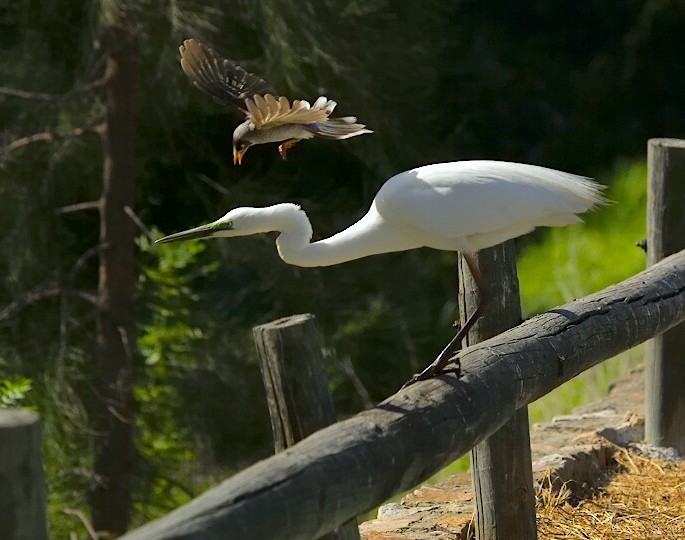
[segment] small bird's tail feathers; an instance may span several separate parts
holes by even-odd
[[[329,118],[322,122],[318,122],[305,126],[314,134],[322,137],[340,140],[345,139],[364,134],[373,133],[372,130],[366,129],[366,125],[356,123],[356,117],[350,116],[338,118]]]

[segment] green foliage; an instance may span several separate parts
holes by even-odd
[[[137,436],[136,445],[142,464],[142,482],[136,502],[136,516],[144,521],[156,517],[189,500],[194,496],[193,462],[196,458],[191,420],[185,412],[186,407],[180,387],[183,380],[194,367],[197,354],[206,340],[206,331],[197,323],[198,295],[193,292],[193,285],[216,271],[218,263],[203,260],[205,245],[199,241],[171,245],[165,244],[155,245],[148,236],[139,236],[138,241],[141,262],[140,287],[143,295],[139,304],[140,318],[138,345],[142,362],[133,394],[137,405]],[[156,228],[151,234],[158,238],[162,236]],[[205,329],[214,327],[205,323]]]
[[[201,257],[206,249],[206,244],[199,242],[189,242],[174,244],[154,244],[147,236],[140,236],[138,242],[142,263],[142,270],[140,276],[140,289],[144,291],[143,306],[147,315],[141,327],[138,344],[146,365],[151,367],[161,363],[186,363],[192,361],[194,348],[204,339],[202,328],[192,325],[194,307],[196,310],[199,297],[193,288],[193,283],[209,276],[217,270],[219,263],[202,261]],[[153,234],[159,237],[163,235],[155,228]]]
[[[28,394],[32,388],[32,382],[30,379],[22,377],[16,377],[18,378],[4,379],[0,379],[0,407],[8,408],[24,406],[26,403]]]

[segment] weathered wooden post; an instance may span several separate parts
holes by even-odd
[[[527,407],[520,407],[502,428],[473,448],[471,455],[472,476],[476,503],[476,531],[478,540],[536,540],[535,503],[533,487],[528,415]],[[513,240],[479,252],[476,256],[484,278],[489,288],[490,301],[483,315],[468,334],[466,341],[470,345],[483,341],[515,326],[521,322],[519,287],[516,266],[516,256]],[[476,309],[478,297],[475,283],[464,261],[460,256],[459,273],[459,301],[462,320]]]
[[[46,491],[41,453],[40,421],[36,413],[20,409],[0,409],[0,537],[4,540],[48,540],[46,512]]]
[[[322,338],[313,314],[302,314],[281,319],[253,328],[253,334],[258,353],[270,413],[276,453],[284,450],[314,432],[336,422],[334,407],[322,356]],[[320,537],[328,540],[359,540],[359,530],[355,519],[339,527],[335,532]]]
[[[682,324],[648,341],[646,352],[646,388],[645,393],[646,415],[645,426],[647,442],[660,446],[675,447],[685,455],[685,325]],[[671,139],[650,139],[648,145],[647,266],[653,265],[662,259],[685,248],[685,140]]]

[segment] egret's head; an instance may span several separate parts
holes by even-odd
[[[233,159],[234,165],[236,164],[240,165],[247,149],[254,143],[249,140],[254,128],[250,121],[246,121],[235,128],[233,135]]]
[[[246,236],[274,230],[273,223],[273,207],[263,208],[242,207],[231,210],[221,218],[211,223],[164,237],[156,241],[156,243],[164,243],[197,239],[203,239],[219,237],[231,237]]]

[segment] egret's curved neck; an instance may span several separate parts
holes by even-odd
[[[326,239],[311,243],[312,229],[306,214],[300,210],[281,216],[279,226],[273,229],[281,232],[276,241],[279,254],[286,263],[304,267],[330,266],[376,254],[411,249],[419,246],[396,232],[389,230],[373,205],[368,213],[360,220],[348,228]]]

